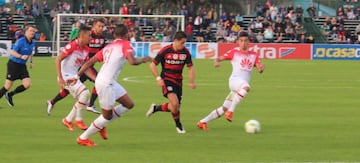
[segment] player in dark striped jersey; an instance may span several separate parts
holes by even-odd
[[[188,50],[185,46],[186,39],[187,37],[185,32],[180,31],[175,34],[174,42],[171,44],[161,49],[158,54],[150,65],[152,73],[156,79],[159,86],[162,87],[163,94],[169,101],[164,103],[160,105],[152,104],[146,114],[147,117],[149,117],[156,112],[160,111],[163,112],[171,112],[176,125],[177,132],[182,134],[186,132],[182,125],[180,121],[180,110],[179,112],[182,96],[182,82],[183,78],[182,74],[185,64],[188,68],[189,72],[189,85],[192,89],[196,89],[195,80],[195,73],[192,60],[191,55]],[[159,74],[156,68],[157,64],[161,64],[162,68],[161,74]]]

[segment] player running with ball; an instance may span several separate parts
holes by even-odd
[[[256,67],[258,72],[261,73],[264,71],[265,66],[260,62],[258,54],[249,50],[248,47],[249,40],[247,32],[240,32],[237,41],[239,46],[229,51],[222,56],[220,56],[215,60],[214,64],[215,68],[220,66],[220,61],[227,60],[231,61],[232,67],[232,73],[229,79],[229,83],[230,93],[226,98],[222,106],[214,110],[207,116],[199,121],[197,124],[198,127],[203,130],[208,130],[207,123],[210,121],[218,118],[225,113],[225,117],[228,121],[232,122],[233,113],[236,107],[240,102],[247,94],[250,90],[250,86],[249,83],[253,68]]]

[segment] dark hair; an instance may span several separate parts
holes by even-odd
[[[98,22],[100,22],[104,24],[105,24],[105,20],[102,18],[98,18],[94,20],[92,24],[93,25],[94,25]]]
[[[114,30],[114,36],[117,37],[122,37],[127,36],[125,35],[129,32],[128,31],[127,27],[123,24],[120,24],[116,26]]]
[[[91,31],[91,28],[86,26],[81,26],[79,30],[79,35],[82,33]]]
[[[182,38],[187,38],[187,36],[185,32],[183,31],[180,31],[176,32],[176,33],[174,37],[174,39],[179,40],[184,39]]]
[[[238,35],[238,38],[243,37],[248,37],[249,36],[247,32],[242,31],[242,33],[241,31]]]

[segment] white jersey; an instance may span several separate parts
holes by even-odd
[[[81,48],[78,43],[78,40],[75,40],[67,44],[61,52],[61,56],[62,54],[65,58],[61,61],[61,70],[63,79],[66,80],[73,77],[77,74],[78,70],[85,62],[88,56],[89,50],[88,46]]]
[[[253,68],[254,68],[256,64],[260,63],[259,59],[258,54],[252,51],[248,51],[246,52],[237,47],[231,50],[224,54],[225,59],[230,60],[231,60],[232,68],[232,73],[229,79],[230,80],[237,79],[241,79],[246,81],[249,83]]]
[[[98,73],[96,79],[95,83],[110,84],[116,82],[119,74],[126,61],[126,57],[129,55],[133,55],[133,49],[131,45],[130,41],[120,39],[116,39],[110,44],[109,44],[96,54],[96,56],[98,60],[103,62],[103,64]]]

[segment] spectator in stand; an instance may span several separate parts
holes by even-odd
[[[194,36],[197,42],[204,42],[204,35],[205,37],[204,33],[203,28],[200,28],[197,32],[196,31]]]
[[[128,3],[129,14],[130,14],[134,15],[139,13],[139,8],[135,1],[136,0],[131,0],[129,4]]]
[[[261,3],[259,2],[256,7],[256,17],[260,17],[259,16],[263,17],[264,15],[264,11],[263,13],[265,6]]]
[[[47,2],[47,0],[43,0],[42,5],[42,14],[47,15],[50,13],[50,8]]]
[[[15,39],[16,40],[17,40],[22,37],[24,36],[24,34],[23,29],[19,28],[15,33],[14,37]]]
[[[257,43],[263,43],[264,41],[264,36],[262,32],[260,30],[258,33],[257,31],[256,39]]]
[[[188,23],[186,27],[187,40],[188,42],[192,42],[193,40],[193,27],[192,23]]]
[[[299,37],[299,39],[298,43],[306,43],[307,42],[306,37],[306,35],[305,34],[301,34]]]
[[[211,32],[211,27],[208,26],[206,29],[206,31],[204,33],[204,41],[207,42],[214,42],[215,38],[215,37],[212,31]]]
[[[281,18],[284,19],[284,17],[285,17],[287,13],[287,9],[283,3],[278,10],[278,14],[279,13]]]
[[[287,18],[289,18],[290,19],[292,23],[296,23],[297,22],[297,18],[296,15],[293,10],[290,10],[287,16]]]
[[[252,43],[257,43],[256,36],[256,35],[249,27],[247,31],[248,32],[249,38],[249,42]]]
[[[81,26],[81,23],[78,21],[76,21],[73,28],[72,29],[70,33],[69,40],[72,40],[78,37],[78,33]]]
[[[264,30],[262,22],[260,17],[257,17],[257,19],[255,23],[255,32],[261,32],[259,31],[263,32]]]
[[[120,7],[119,12],[120,15],[128,15],[129,14],[129,10],[126,4],[127,3],[122,3],[124,4]]]
[[[35,18],[39,16],[39,5],[37,1],[38,0],[32,0],[32,3],[31,8],[33,17]]]
[[[250,28],[253,32],[257,33],[255,26],[256,23],[255,23],[253,18],[251,18],[249,24],[248,23],[248,28]]]
[[[356,11],[356,14],[357,20],[360,20],[360,6],[359,6]]]
[[[270,10],[271,20],[277,20],[275,19],[276,17],[276,16],[279,12],[279,11],[275,4],[272,4],[271,8],[270,6]]]
[[[24,12],[24,7],[23,3],[19,0],[18,0],[16,4],[15,3],[15,8],[16,14],[22,16]]]
[[[294,40],[295,38],[295,33],[294,29],[290,26],[288,26],[290,25],[286,26],[285,32],[285,36],[291,40]]]
[[[219,41],[223,41],[228,34],[227,30],[226,29],[225,25],[224,25],[219,29],[217,29],[216,35],[216,39],[219,43]]]
[[[345,34],[345,30],[344,32],[343,26],[339,26],[338,30],[337,31],[338,41],[340,42],[344,42],[346,39]]]
[[[44,32],[41,32],[40,34],[39,41],[46,41],[46,36]]]
[[[348,6],[346,10],[346,13],[347,19],[352,20],[356,19],[356,15],[355,14],[352,6]]]
[[[270,27],[269,27],[265,29],[264,34],[264,39],[271,43],[274,41],[274,32],[272,28]]]
[[[339,25],[339,24],[336,18],[334,16],[331,20],[330,27],[330,29],[333,29],[335,27],[337,29]]]
[[[156,30],[152,35],[152,39],[153,37],[152,41],[162,42],[164,34],[163,33],[160,28],[156,28]]]
[[[338,40],[337,29],[336,27],[333,27],[330,33],[330,35],[331,39],[336,40]]]
[[[228,36],[225,37],[225,42],[228,43],[235,43],[237,39],[237,34],[234,32],[230,32]]]
[[[266,19],[265,18],[262,22],[262,26],[264,30],[265,29],[271,26],[272,28],[272,22]],[[276,29],[275,27],[274,29]]]
[[[92,1],[91,0],[88,6],[88,11],[86,11],[91,13],[89,14],[95,14],[96,13],[95,6],[94,2]]]
[[[283,33],[279,32],[276,32],[275,34],[275,38],[274,42],[277,43],[282,43],[283,39]]]
[[[344,8],[341,6],[337,9],[336,14],[337,17],[342,16],[345,14]]]
[[[189,15],[188,12],[187,6],[186,5],[182,5],[182,6],[179,12],[179,15],[183,15],[185,18],[185,20],[187,20]]]
[[[287,8],[287,12],[290,13],[290,11],[294,11],[294,7],[293,4],[289,4],[289,6]]]
[[[187,4],[188,10],[188,16],[191,17],[189,16],[194,17],[196,16],[195,13],[195,5],[193,1],[194,0],[189,0],[189,4]]]
[[[66,30],[61,38],[62,41],[70,41],[69,38],[69,34]]]
[[[304,13],[302,6],[301,5],[297,5],[296,10],[295,8],[295,12],[297,19],[300,19],[302,23],[304,21],[303,18],[304,18],[303,15],[303,11]]]
[[[326,37],[329,36],[330,31],[331,33],[330,27],[325,21],[321,27],[320,25],[320,33],[324,36]]]
[[[204,26],[206,27],[213,23],[215,23],[215,20],[216,22],[218,16],[216,11],[215,8],[211,7],[211,8],[207,14],[205,20],[205,24]]]
[[[243,24],[244,19],[242,15],[240,13],[236,13],[238,14],[235,16],[236,25],[237,24],[240,26],[244,25]]]
[[[228,18],[226,11],[225,13],[224,11],[220,17],[220,19],[224,20],[222,21],[224,22],[229,19]]]
[[[351,32],[351,28],[350,30],[349,26],[346,26],[344,30],[346,40],[347,39],[353,39]]]
[[[24,20],[31,20],[29,21],[34,20],[34,18],[32,14],[31,8],[27,6],[24,6]]]
[[[360,35],[360,23],[356,26],[355,30],[355,34]]]
[[[231,27],[231,31],[229,32],[235,33],[237,35],[241,30],[240,24],[239,26],[237,23],[234,23]]]
[[[316,16],[316,9],[312,3],[309,7],[309,8],[306,9],[306,10],[309,14],[310,17],[315,18]]]
[[[308,38],[307,36],[306,44],[307,43],[311,43],[311,44],[315,43],[315,39],[313,35],[311,33]]]
[[[201,16],[199,15],[197,15],[194,21],[193,26],[195,30],[198,30],[203,27],[203,20]]]
[[[67,13],[71,13],[71,7],[69,3],[65,1],[63,4],[63,9],[64,11],[62,12]]]

